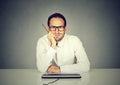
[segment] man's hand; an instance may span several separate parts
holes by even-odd
[[[51,43],[51,47],[54,48],[56,47],[56,41],[54,37],[56,36],[54,35],[53,34],[50,30],[48,34],[48,39]]]
[[[47,72],[48,70],[48,73],[60,73],[61,71],[60,72],[60,67],[52,65],[48,68]]]

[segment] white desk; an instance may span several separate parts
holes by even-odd
[[[120,85],[120,69],[91,69],[89,73],[80,74],[82,75],[82,78],[80,79],[61,79],[54,83],[50,84],[51,85]],[[41,75],[42,75],[41,73],[34,69],[0,69],[0,85],[43,85],[43,83],[47,83],[54,80],[56,79],[41,79]]]

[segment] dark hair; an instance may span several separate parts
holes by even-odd
[[[47,23],[49,27],[50,24],[50,20],[53,18],[60,18],[64,20],[64,25],[66,28],[66,20],[64,16],[62,14],[58,13],[55,13],[51,15],[48,17],[48,22]]]

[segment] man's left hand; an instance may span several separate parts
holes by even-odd
[[[60,73],[60,67],[52,65],[48,68],[47,72],[48,70],[48,73]]]

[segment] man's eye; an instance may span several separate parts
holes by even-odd
[[[55,29],[56,27],[55,26],[51,27]]]
[[[53,30],[55,30],[55,28],[50,29]]]

